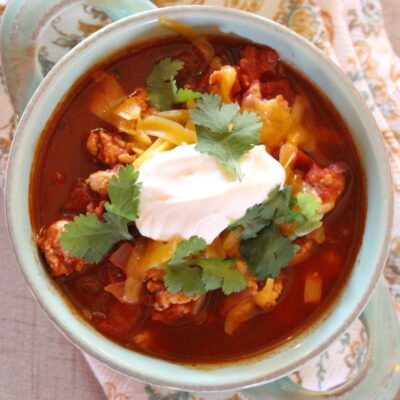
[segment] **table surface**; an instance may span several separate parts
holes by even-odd
[[[0,292],[2,296],[0,307],[0,400],[19,400],[23,399],[36,400],[104,400],[105,396],[81,353],[60,334],[50,322],[36,303],[23,280],[7,238],[5,223],[3,197],[0,192],[0,244],[1,266],[3,273],[0,282]],[[399,0],[382,0],[387,29],[396,51],[400,54],[400,31],[396,28],[400,21],[400,5]]]

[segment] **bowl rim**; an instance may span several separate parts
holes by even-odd
[[[306,47],[317,56],[320,62],[336,74],[343,81],[365,116],[368,120],[368,125],[378,134],[379,129],[365,101],[349,79],[342,70],[321,51],[312,45],[304,38],[275,22],[260,16],[239,10],[229,9],[217,6],[189,6],[175,6],[152,10],[130,16],[106,26],[83,41],[61,59],[43,80],[29,102],[19,122],[11,149],[6,181],[5,200],[7,223],[10,239],[22,273],[35,298],[56,326],[68,340],[84,351],[113,369],[119,372],[147,383],[182,390],[209,391],[207,392],[240,389],[275,380],[298,368],[305,362],[325,349],[328,344],[341,334],[362,311],[378,281],[389,253],[389,241],[393,219],[393,186],[388,159],[383,139],[380,135],[376,134],[375,143],[377,150],[386,161],[381,165],[388,192],[386,193],[387,219],[383,222],[385,229],[384,243],[381,249],[373,276],[359,302],[348,316],[334,332],[326,336],[317,346],[266,376],[262,375],[254,378],[215,385],[183,383],[167,379],[154,378],[124,365],[112,355],[96,347],[88,338],[82,337],[64,322],[53,304],[48,304],[44,299],[44,295],[29,272],[23,260],[23,252],[18,239],[18,229],[15,225],[12,216],[12,210],[17,207],[15,203],[18,184],[15,178],[14,170],[18,168],[18,155],[22,150],[30,118],[36,110],[38,100],[48,89],[54,79],[77,59],[85,54],[86,49],[106,35],[112,35],[117,30],[130,29],[126,26],[137,23],[143,25],[162,15],[182,13],[211,13],[225,17],[229,15],[232,19],[245,17],[248,21],[264,25],[264,29],[273,29],[281,35],[288,35],[301,46]],[[143,355],[124,348],[124,350],[137,355],[138,363]],[[168,365],[163,360],[150,357],[154,361]],[[323,322],[330,317],[325,315],[329,312],[325,310]],[[111,341],[100,334],[107,343]],[[41,135],[39,134],[36,141],[36,146]],[[340,296],[346,290],[342,287]],[[89,332],[86,326],[85,331]]]

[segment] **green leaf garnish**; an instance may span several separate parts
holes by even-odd
[[[210,258],[208,259],[202,259],[196,260],[196,264],[201,266],[203,270],[202,280],[206,290],[207,291],[213,290],[221,288],[224,294],[228,295],[235,292],[238,292],[246,288],[246,281],[242,274],[235,268],[236,263],[236,259],[231,259]]]
[[[297,250],[297,246],[292,243],[297,237],[304,236],[321,226],[323,214],[317,211],[321,205],[318,198],[311,194],[303,193],[298,193],[296,197],[291,197],[291,187],[286,185],[280,191],[278,187],[271,191],[267,199],[264,203],[256,205],[248,209],[246,213],[242,218],[230,225],[229,230],[239,226],[244,227],[241,236],[240,251],[250,270],[258,279],[274,278],[278,276],[283,268],[286,267]],[[279,229],[280,224],[297,222],[293,237],[288,238],[282,235]]]
[[[317,210],[321,207],[321,201],[317,198],[311,194],[303,193],[298,193],[296,197],[299,209],[299,213],[301,217],[297,219],[298,224],[295,230],[295,234],[299,237],[304,236],[308,234],[318,228],[322,225],[322,221],[323,214]]]
[[[245,240],[256,237],[261,230],[267,226],[271,225],[274,220],[276,223],[289,222],[287,221],[277,222],[279,220],[287,216],[290,212],[291,187],[286,185],[280,191],[278,187],[271,191],[267,199],[264,203],[256,205],[248,209],[244,216],[229,226],[229,229],[233,229],[241,225],[244,229],[241,234],[241,238]]]
[[[168,57],[161,60],[154,65],[153,69],[147,78],[146,83],[150,104],[161,111],[170,110],[174,104],[186,102],[186,101],[199,98],[203,94],[187,89],[178,89],[176,83],[175,78],[178,72],[184,67],[184,62],[178,59],[174,60]]]
[[[175,103],[184,103],[190,100],[194,100],[198,99],[202,97],[202,93],[193,91],[193,90],[185,88],[179,88],[175,95],[175,100],[174,98]]]
[[[137,182],[140,173],[134,169],[133,165],[128,165],[124,168],[120,168],[117,175],[113,176],[108,186],[108,192],[111,203],[108,201],[105,205],[106,210],[111,213],[119,216],[131,221],[135,221],[138,217],[139,199],[141,184]]]
[[[284,267],[286,267],[298,249],[289,238],[283,236],[276,225],[266,226],[256,237],[241,242],[240,249],[242,256],[246,261],[250,270],[258,279],[263,280],[269,277],[276,278]]]
[[[165,270],[164,281],[168,291],[174,293],[181,291],[189,296],[202,294],[212,290],[222,289],[225,294],[241,291],[246,287],[246,281],[240,272],[236,270],[236,260],[232,258],[228,259],[216,258],[193,258],[206,248],[206,244],[205,240],[197,236],[193,236],[188,240],[181,241],[178,245],[170,262],[166,265]]]
[[[94,213],[87,213],[89,214],[76,216],[73,221],[65,225],[65,228],[60,237],[60,242],[62,246],[71,256],[84,258],[89,263],[99,263],[103,258],[111,249],[115,244],[122,240],[128,240],[132,238],[128,231],[127,224],[128,221],[118,216],[108,213],[104,214],[105,222],[100,221]]]
[[[206,290],[202,281],[202,269],[198,267],[191,267],[186,264],[181,264],[179,265],[168,265],[164,277],[164,282],[168,291],[171,293],[176,293],[181,291],[188,296],[199,295],[205,293]]]
[[[138,218],[139,198],[141,185],[138,181],[138,174],[131,165],[118,169],[118,175],[111,178],[108,189],[110,201],[105,204],[107,212],[103,214],[104,222],[98,219],[94,213],[76,216],[73,221],[65,225],[65,228],[60,237],[60,242],[64,250],[68,252],[71,256],[84,258],[86,262],[93,263],[98,263],[103,259],[115,244],[122,240],[133,239],[128,230],[128,223]]]
[[[262,125],[259,118],[256,113],[244,112],[240,115],[238,105],[228,104],[222,104],[221,98],[216,95],[204,94],[197,104],[196,108],[189,110],[192,120],[196,127],[197,141],[195,148],[202,153],[208,154],[216,158],[220,164],[240,178],[241,174],[239,161],[241,156],[247,152],[259,142],[259,137],[258,133]]]
[[[183,240],[179,242],[175,250],[172,258],[169,263],[169,265],[176,265],[184,262],[185,258],[196,255],[205,249],[207,245],[205,240],[203,238],[196,236],[192,236],[187,240]]]

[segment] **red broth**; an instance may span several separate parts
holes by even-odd
[[[70,276],[55,278],[61,290],[82,315],[101,332],[113,340],[131,349],[166,359],[188,362],[218,362],[243,358],[268,350],[290,339],[323,315],[324,311],[334,303],[352,268],[360,245],[363,232],[366,206],[363,172],[348,130],[326,96],[322,94],[301,75],[285,64],[281,64],[278,76],[289,79],[297,92],[306,96],[312,104],[311,111],[307,117],[312,123],[308,126],[317,141],[317,150],[309,155],[323,166],[333,162],[344,162],[347,166],[346,189],[333,211],[324,220],[326,239],[309,258],[289,270],[284,290],[276,306],[241,325],[233,335],[227,335],[224,331],[224,322],[219,313],[219,306],[222,295],[217,292],[208,297],[207,312],[202,320],[185,324],[164,324],[149,317],[149,310],[144,306],[122,304],[102,288],[108,284],[124,280],[124,273],[107,261]],[[181,37],[144,44],[125,51],[91,71],[72,89],[58,108],[47,127],[38,146],[31,182],[31,217],[34,228],[38,233],[41,228],[62,216],[65,203],[74,184],[100,168],[87,154],[85,144],[90,130],[100,127],[108,128],[106,124],[89,112],[88,103],[96,87],[93,77],[93,71],[100,70],[113,74],[128,93],[144,86],[145,80],[155,62],[164,57],[184,56],[190,59],[195,53],[193,46]],[[244,47],[244,43],[230,38],[214,37],[211,42],[226,63],[238,64],[240,50]],[[303,297],[305,276],[318,270],[323,279],[322,303],[317,304],[304,304]],[[194,79],[201,79],[202,66],[198,65],[194,71]]]

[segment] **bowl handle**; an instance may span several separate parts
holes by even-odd
[[[25,108],[29,100],[43,78],[38,59],[38,39],[41,29],[50,18],[63,9],[81,1],[82,0],[8,0],[5,12],[2,17],[2,22],[0,30],[0,51],[2,67],[6,84],[15,112],[20,115]],[[157,8],[148,0],[94,0],[90,2],[95,6],[102,9],[114,20],[139,12]]]
[[[390,294],[382,278],[381,278],[361,318],[367,330],[369,341],[367,358],[362,371],[348,382],[329,391],[321,392],[311,391],[300,387],[286,377],[272,383],[249,389],[243,391],[244,398],[251,400],[263,400],[267,398],[273,400],[299,400],[312,399],[351,400],[360,399],[364,400],[395,399],[400,389],[400,344],[399,323],[392,303]]]

